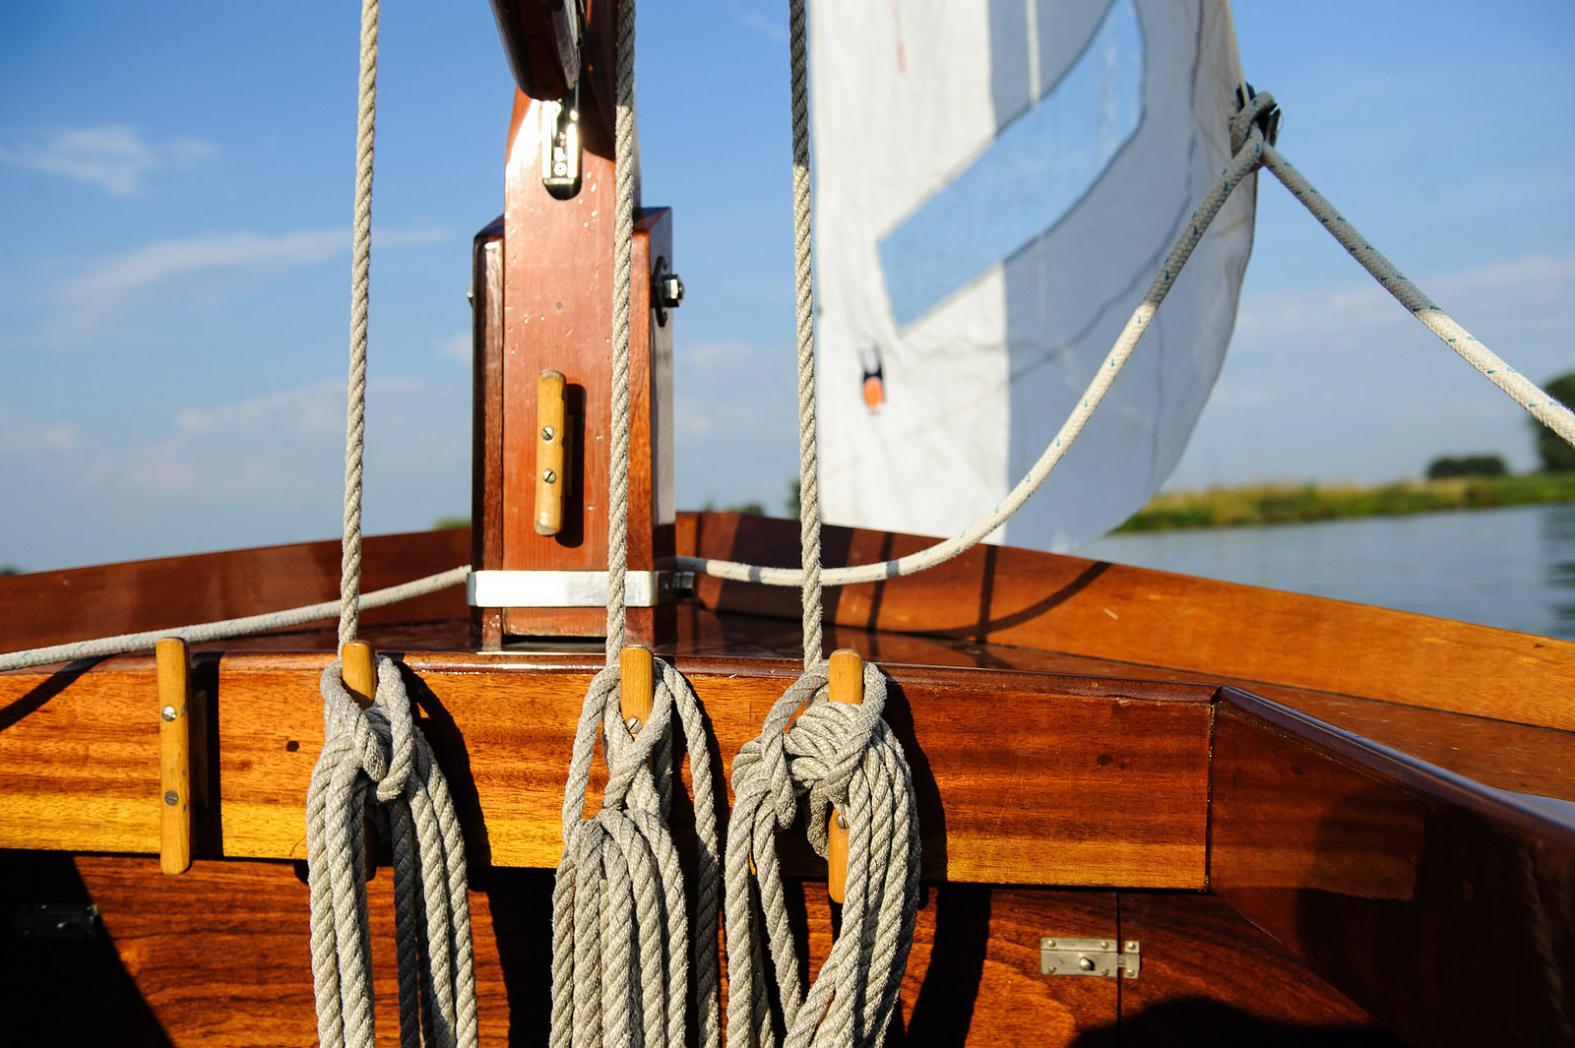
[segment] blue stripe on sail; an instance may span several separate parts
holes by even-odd
[[[1087,46],[1064,77],[1031,108],[999,130],[985,151],[876,243],[892,315],[899,328],[905,327],[1054,226],[1093,186],[1138,127],[1142,113],[1143,39],[1132,0],[1116,0]]]

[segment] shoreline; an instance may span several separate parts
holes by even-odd
[[[1399,481],[1377,485],[1299,483],[1262,484],[1161,493],[1109,534],[1121,534],[1263,526],[1375,517],[1402,516],[1445,511],[1501,508],[1526,505],[1575,502],[1575,472]]]

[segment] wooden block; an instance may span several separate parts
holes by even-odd
[[[160,797],[160,868],[166,874],[182,874],[191,864],[192,815],[191,808],[191,724],[189,714],[188,650],[185,642],[178,638],[163,638],[156,643],[155,652],[159,707]]]

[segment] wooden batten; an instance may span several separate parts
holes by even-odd
[[[157,642],[155,653],[159,723],[160,869],[166,874],[182,874],[190,867],[192,852],[192,761],[191,756],[192,728],[189,705],[191,691],[188,677],[189,661],[186,643],[178,638],[165,638]]]
[[[857,652],[851,649],[837,649],[830,657],[828,667],[828,701],[860,706],[863,700],[863,662]],[[848,860],[848,835],[844,815],[834,807],[830,813],[827,838],[828,896],[834,903],[843,903],[846,885]]]

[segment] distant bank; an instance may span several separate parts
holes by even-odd
[[[1298,484],[1274,484],[1161,493],[1117,529],[1117,533],[1301,523],[1347,518],[1405,515],[1450,510],[1479,509],[1545,503],[1575,502],[1575,471],[1508,476],[1406,481],[1377,486]]]

